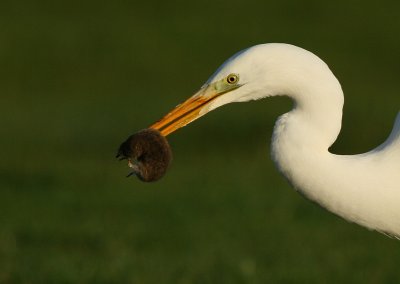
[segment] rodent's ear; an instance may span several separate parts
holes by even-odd
[[[140,131],[130,136],[126,141],[121,144],[118,151],[117,158],[124,159],[128,159],[128,165],[133,169],[133,173],[137,175],[139,179],[146,182],[150,182],[158,180],[165,174],[172,160],[172,152],[167,140],[159,131],[148,128]]]

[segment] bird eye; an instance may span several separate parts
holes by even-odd
[[[236,74],[229,74],[226,78],[227,83],[230,84],[236,84],[238,82],[239,78],[240,77]]]

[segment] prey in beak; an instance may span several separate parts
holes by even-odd
[[[166,172],[172,160],[172,152],[168,142],[165,137],[160,134],[157,130],[151,129],[144,129],[128,137],[120,146],[116,157],[121,160],[128,159],[128,166],[131,170],[127,177],[135,174],[140,180],[147,182],[155,181],[161,178]]]
[[[184,102],[176,107],[161,119],[148,128],[129,136],[127,140],[120,145],[117,156],[121,160],[128,159],[128,166],[132,171],[128,176],[135,174],[140,180],[148,182],[159,180],[164,175],[172,160],[172,152],[168,143],[166,136],[186,125],[205,114],[210,110],[210,104],[216,99],[224,94],[241,86],[237,83],[239,78],[237,74],[229,74],[226,78],[204,86],[194,95]]]

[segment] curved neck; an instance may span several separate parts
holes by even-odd
[[[299,88],[294,88],[292,92],[286,94],[293,99],[295,104],[294,108],[289,112],[279,117],[275,125],[272,140],[271,154],[279,169],[288,179],[294,186],[296,181],[303,180],[305,176],[303,167],[313,168],[313,170],[306,175],[310,177],[332,158],[328,150],[330,146],[334,143],[341,129],[341,125],[343,102],[343,93],[340,86],[333,74],[322,82],[314,85],[307,81],[303,81]],[[302,183],[298,182],[297,186]]]
[[[295,147],[311,147],[315,150],[328,151],[329,148],[336,140],[341,128],[342,112],[344,100],[342,90],[337,80],[328,80],[315,85],[304,83],[303,87],[296,90],[286,95],[293,99],[294,103],[294,108],[288,113],[282,116],[277,120],[274,131],[273,141],[285,139],[284,144],[291,143]]]
[[[296,104],[293,110],[279,117],[275,125],[272,141],[271,154],[274,161],[279,170],[298,191],[323,207],[348,220],[370,228],[396,235],[400,235],[400,212],[398,208],[399,189],[398,166],[393,159],[378,159],[373,155],[336,155],[329,153],[328,148],[335,140],[340,130],[342,111],[342,91],[338,91],[329,95],[327,100],[319,100],[311,101],[306,99],[302,100],[303,96],[291,96]]]

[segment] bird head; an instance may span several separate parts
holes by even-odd
[[[166,136],[209,112],[223,105],[234,102],[241,102],[260,99],[265,97],[281,95],[299,94],[301,89],[309,79],[324,76],[325,69],[331,74],[328,68],[320,68],[324,63],[315,55],[305,50],[289,44],[261,44],[246,49],[235,54],[220,66],[217,70],[195,94],[181,104],[176,107],[161,119],[149,127],[159,131]]]
[[[162,135],[166,136],[218,107],[231,102],[238,101],[244,95],[249,83],[248,72],[245,72],[249,64],[242,64],[247,62],[243,58],[247,50],[244,50],[234,55],[218,68],[217,70],[195,94],[185,101],[177,106],[171,111],[157,122],[150,126],[150,128],[160,131]]]

